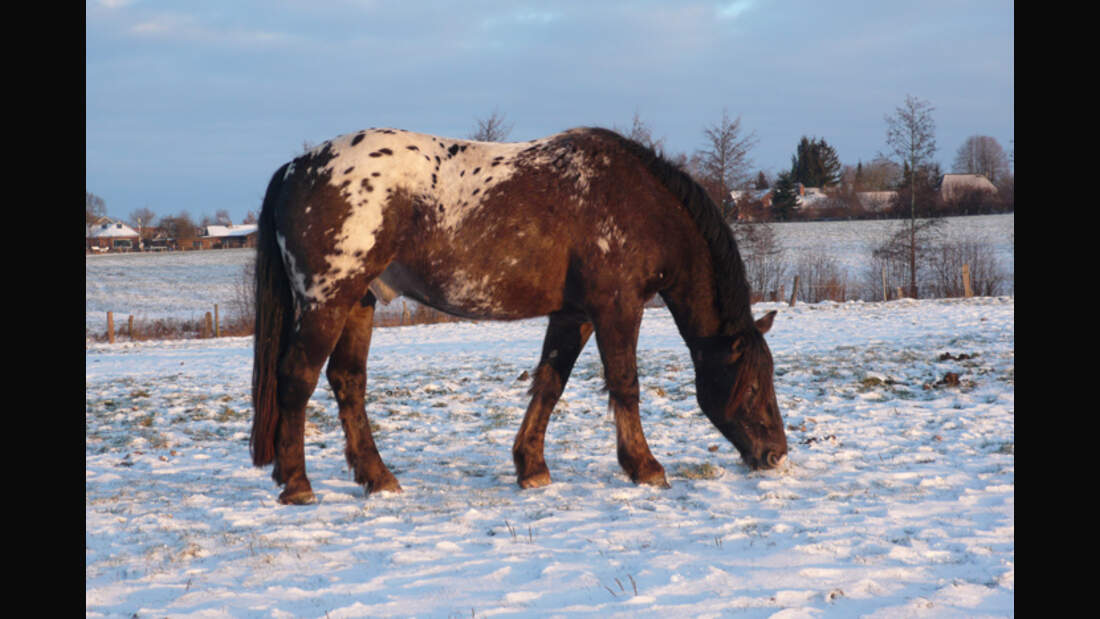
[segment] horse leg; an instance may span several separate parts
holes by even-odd
[[[652,454],[645,438],[639,415],[639,387],[636,362],[636,347],[642,312],[640,305],[636,311],[622,311],[606,312],[594,317],[596,338],[604,368],[610,402],[616,426],[617,452],[618,461],[627,474],[635,483],[669,487],[663,467]]]
[[[298,328],[291,334],[284,354],[279,362],[277,398],[279,414],[275,438],[275,462],[272,478],[285,488],[278,498],[282,504],[305,504],[313,502],[315,498],[305,471],[304,440],[305,407],[316,386],[322,366],[331,351],[342,328],[346,311],[335,308],[320,309],[303,312]]]
[[[368,495],[380,491],[400,492],[401,488],[396,479],[383,462],[374,442],[365,408],[367,361],[372,333],[376,299],[373,293],[369,293],[350,310],[343,331],[329,360],[326,375],[338,402],[340,419],[346,438],[345,456],[357,483],[363,485]]]
[[[554,313],[550,315],[540,361],[535,372],[530,394],[532,398],[513,445],[513,455],[519,485],[523,488],[541,487],[550,483],[551,479],[543,454],[545,432],[553,409],[559,399],[578,356],[592,332],[592,324],[579,314]]]

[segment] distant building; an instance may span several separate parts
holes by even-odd
[[[822,188],[805,186],[800,183],[796,183],[797,196],[796,201],[798,208],[816,208],[823,205],[828,196]],[[764,189],[760,190],[735,190],[730,192],[730,197],[736,202],[748,201],[750,203],[758,203],[765,208],[769,208],[772,202],[774,189]]]
[[[231,225],[209,225],[204,227],[202,235],[195,240],[195,249],[215,249],[234,248],[255,247],[258,230],[258,224],[243,224]]]
[[[954,201],[971,192],[979,192],[995,194],[999,190],[983,174],[944,174],[939,181],[939,191],[941,199],[945,203]]]
[[[106,217],[101,217],[88,227],[86,233],[86,251],[98,253],[113,251],[135,251],[141,249],[140,234],[125,223],[119,222]]]

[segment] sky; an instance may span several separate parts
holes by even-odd
[[[507,141],[531,140],[575,126],[601,126],[628,131],[636,114],[670,156],[706,148],[704,130],[727,115],[756,137],[751,168],[773,175],[788,169],[801,136],[822,138],[835,148],[842,163],[856,165],[886,153],[886,120],[910,95],[932,104],[937,147],[934,158],[947,173],[962,142],[972,135],[992,135],[1011,156],[1014,137],[1014,3],[1009,1],[878,2],[841,0],[602,1],[280,0],[87,0],[86,5],[86,190],[104,199],[108,215],[122,219],[144,207],[161,216],[187,212],[196,220],[225,209],[235,223],[258,209],[272,172],[311,144],[369,127],[391,127],[457,138],[467,137],[495,111],[512,127]]]

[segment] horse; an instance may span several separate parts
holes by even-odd
[[[283,505],[315,502],[304,465],[304,411],[325,363],[346,439],[345,458],[366,496],[382,491],[401,492],[400,484],[381,459],[365,412],[366,368],[376,304],[402,296],[455,316],[473,319],[514,320],[548,316],[548,325],[527,408],[511,449],[520,488],[538,488],[552,482],[542,449],[548,422],[578,356],[591,335],[595,334],[616,431],[618,463],[633,483],[669,487],[664,468],[651,453],[640,422],[636,346],[644,305],[657,294],[663,299],[692,358],[699,407],[752,470],[776,468],[786,460],[787,440],[773,385],[773,359],[764,338],[777,312],[753,320],[749,286],[732,231],[703,187],[657,152],[608,129],[576,128],[530,142],[500,143],[445,138],[395,129],[370,129],[335,137],[284,164],[272,176],[263,199],[257,240],[251,458],[257,468],[271,464]]]

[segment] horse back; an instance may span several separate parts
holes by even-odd
[[[282,202],[279,223],[286,263],[302,300],[323,303],[343,293],[353,297],[377,278],[395,292],[448,312],[473,317],[508,319],[544,315],[570,305],[582,307],[591,288],[615,288],[649,295],[656,291],[675,257],[684,254],[689,220],[666,189],[609,135],[591,130],[574,130],[531,142],[501,144],[449,139],[389,129],[360,132],[331,140],[295,160],[287,171],[288,198]]]

